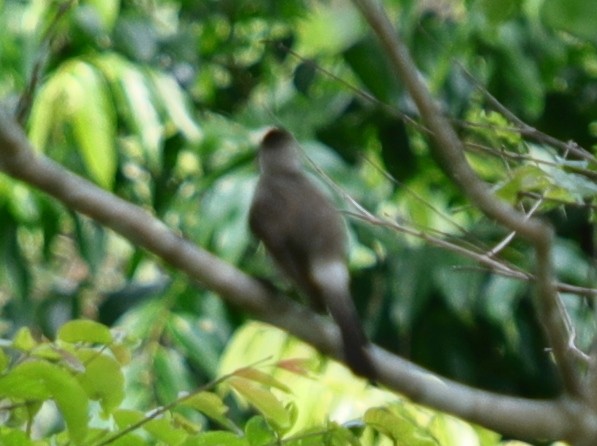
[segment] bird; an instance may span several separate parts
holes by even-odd
[[[293,135],[283,128],[271,128],[265,134],[261,142],[258,155],[260,174],[249,210],[249,226],[252,233],[261,241],[279,269],[310,301],[312,307],[319,311],[327,310],[340,330],[345,361],[354,374],[374,379],[375,369],[369,355],[370,342],[364,332],[350,290],[350,277],[347,265],[347,230],[340,213],[326,196],[304,172],[299,155],[299,146]]]

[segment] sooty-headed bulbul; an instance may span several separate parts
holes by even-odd
[[[349,288],[349,273],[347,267],[347,239],[346,228],[339,212],[303,171],[298,151],[298,144],[289,132],[275,128],[268,131],[263,138],[259,152],[260,176],[249,212],[249,227],[256,237],[261,240],[279,268],[310,300],[312,305],[319,310],[327,309],[340,330],[346,363],[357,374],[374,379],[374,370],[368,352],[369,342],[363,331]]]

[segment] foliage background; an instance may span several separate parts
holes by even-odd
[[[302,142],[306,153],[337,185],[370,210],[414,228],[488,250],[507,235],[470,208],[430,157],[426,139],[416,125],[404,123],[403,114],[416,120],[415,110],[403,87],[394,81],[381,51],[352,6],[345,1],[286,1],[82,0],[78,2],[2,0],[0,6],[3,32],[0,41],[0,98],[20,113],[33,144],[58,162],[119,195],[154,212],[173,229],[244,270],[284,285],[247,231],[246,214],[257,172],[253,156],[259,131],[268,125],[284,125]],[[386,1],[428,83],[471,147],[492,149],[468,153],[472,164],[508,200],[528,206],[528,193],[546,193],[541,210],[557,229],[557,272],[562,281],[589,288],[593,282],[593,197],[596,191],[591,167],[541,144],[524,140],[500,114],[493,111],[467,72],[521,119],[555,137],[592,148],[597,127],[597,59],[591,0],[419,1]],[[3,338],[13,339],[22,327],[29,327],[35,338],[55,338],[60,327],[71,319],[87,318],[124,329],[130,338],[139,340],[127,372],[126,405],[143,410],[172,402],[180,391],[195,389],[218,375],[290,347],[275,331],[247,324],[246,315],[224,305],[218,297],[185,279],[119,237],[23,185],[0,177],[0,298]],[[375,342],[430,369],[475,386],[530,397],[554,396],[559,389],[530,304],[531,289],[526,283],[489,274],[464,257],[406,235],[350,219],[352,286],[368,332]],[[595,333],[590,300],[564,295],[574,317],[581,346]],[[513,241],[500,256],[531,271],[533,262],[526,246]],[[28,92],[32,76],[40,66],[38,83]],[[232,418],[246,419],[240,407]]]

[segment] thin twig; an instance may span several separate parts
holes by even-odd
[[[406,46],[395,31],[381,4],[370,0],[353,0],[379,39],[386,54],[397,75],[408,90],[435,142],[433,148],[445,172],[461,189],[471,201],[477,207],[488,216],[528,240],[534,246],[536,255],[536,268],[537,310],[547,338],[554,354],[556,364],[566,392],[578,398],[583,393],[575,356],[568,347],[568,332],[565,320],[560,311],[561,307],[555,286],[552,259],[553,229],[536,218],[526,219],[524,215],[497,198],[491,193],[487,185],[481,181],[466,161],[462,143],[434,100],[418,72]]]
[[[75,4],[76,0],[67,0],[59,6],[55,16],[46,29],[42,34],[42,43],[39,50],[28,81],[18,101],[15,113],[16,120],[22,127],[29,116],[33,102],[35,92],[41,80],[42,74],[46,66],[48,57],[52,43],[56,35],[58,28],[58,24],[71,7]]]
[[[115,434],[95,444],[95,446],[105,446],[112,443],[130,433],[140,428],[148,422],[169,411],[201,393],[214,388],[223,382],[236,375],[241,371],[255,366],[264,361],[264,359],[253,364],[233,371],[207,383],[167,404],[152,411],[142,419],[134,423],[119,431]]]
[[[226,262],[174,234],[160,221],[142,209],[107,192],[58,165],[42,154],[36,153],[15,121],[6,114],[0,113],[0,170],[54,197],[72,210],[86,215],[117,232],[136,245],[148,251],[218,294],[229,303],[246,311],[262,321],[275,325],[309,343],[325,354],[341,359],[343,355],[340,333],[334,324],[288,298],[274,293],[262,284]],[[533,400],[496,394],[460,384],[437,375],[376,346],[372,346],[370,353],[378,374],[379,383],[421,404],[451,413],[494,430],[521,437],[567,439],[577,431],[580,408],[576,402],[567,400]]]
[[[423,133],[429,133],[430,131],[417,121],[405,113],[395,107],[388,104],[362,89],[353,85],[349,82],[309,59],[304,57],[281,42],[273,42],[265,39],[264,43],[275,43],[279,49],[285,51],[297,59],[324,74],[358,96],[367,101],[377,105],[389,114],[401,120],[407,125],[409,125]]]
[[[490,257],[494,257],[508,245],[516,235],[516,231],[512,231],[500,242],[489,251],[486,254]],[[530,211],[526,214],[528,219],[536,212],[543,202],[543,197],[539,197],[533,205]]]
[[[588,151],[573,141],[564,142],[542,132],[526,123],[513,113],[496,98],[481,84],[477,80],[463,65],[459,64],[464,73],[475,86],[487,99],[492,106],[514,124],[517,128],[521,135],[530,138],[559,149],[564,153],[569,152],[580,158],[590,161],[597,161],[597,159]]]

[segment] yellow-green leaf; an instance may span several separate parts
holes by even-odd
[[[0,349],[0,373],[4,372],[6,369],[9,363],[9,359],[7,355],[5,354],[4,350]]]
[[[121,409],[114,412],[113,415],[114,420],[119,428],[123,429],[127,428],[132,425],[138,423],[145,418],[145,414],[141,411],[130,409]]]
[[[111,30],[116,22],[120,9],[120,0],[87,0],[87,2],[93,6],[96,10],[101,20],[103,25],[109,30]]]
[[[112,335],[110,331],[106,326],[91,320],[73,320],[62,325],[58,331],[57,338],[63,341],[72,343],[83,342],[105,344],[110,344],[112,341]]]
[[[225,427],[231,428],[235,428],[234,423],[226,417],[228,410],[228,408],[219,396],[211,392],[201,392],[187,399],[183,403],[183,405],[191,407],[205,415]]]
[[[283,405],[273,393],[267,388],[258,385],[254,382],[240,377],[233,376],[226,382],[253,406],[271,423],[277,428],[281,430],[286,430],[291,427],[291,419],[290,415]]]
[[[116,141],[116,123],[114,106],[110,98],[110,93],[104,80],[96,69],[87,63],[77,63],[72,68],[73,84],[74,90],[72,94],[79,94],[78,98],[74,101],[74,106],[71,116],[74,136],[78,145],[88,173],[104,188],[111,189],[114,180],[114,176],[117,166]]]
[[[417,425],[414,421],[398,415],[386,408],[374,408],[368,410],[364,416],[364,422],[373,429],[385,435],[399,444],[409,445],[414,444],[422,446],[434,446],[436,443],[431,435]]]
[[[273,387],[287,393],[291,393],[291,389],[278,380],[274,378],[271,374],[265,373],[255,368],[251,367],[248,367],[237,370],[234,375],[257,382],[269,387]]]
[[[12,369],[10,373],[0,378],[0,396],[9,398],[30,399],[37,399],[41,400],[50,399],[54,400],[63,417],[70,434],[71,440],[76,444],[81,444],[87,434],[88,400],[85,392],[78,382],[76,378],[58,366],[44,361],[30,361],[18,365]]]
[[[77,356],[85,365],[85,372],[78,375],[78,379],[90,398],[99,401],[101,405],[105,415],[107,415],[117,408],[124,398],[124,377],[119,364],[114,358],[105,354],[89,349],[82,349],[77,352]]]
[[[221,431],[210,431],[187,440],[183,445],[184,446],[250,446],[247,440],[229,432]]]
[[[17,332],[13,338],[12,343],[12,347],[19,350],[26,352],[30,351],[37,346],[37,343],[33,337],[30,330],[26,327],[21,327]]]
[[[154,438],[167,445],[180,445],[189,436],[182,428],[178,428],[173,425],[170,419],[164,417],[155,419],[149,421],[143,426],[145,430],[155,437]]]

